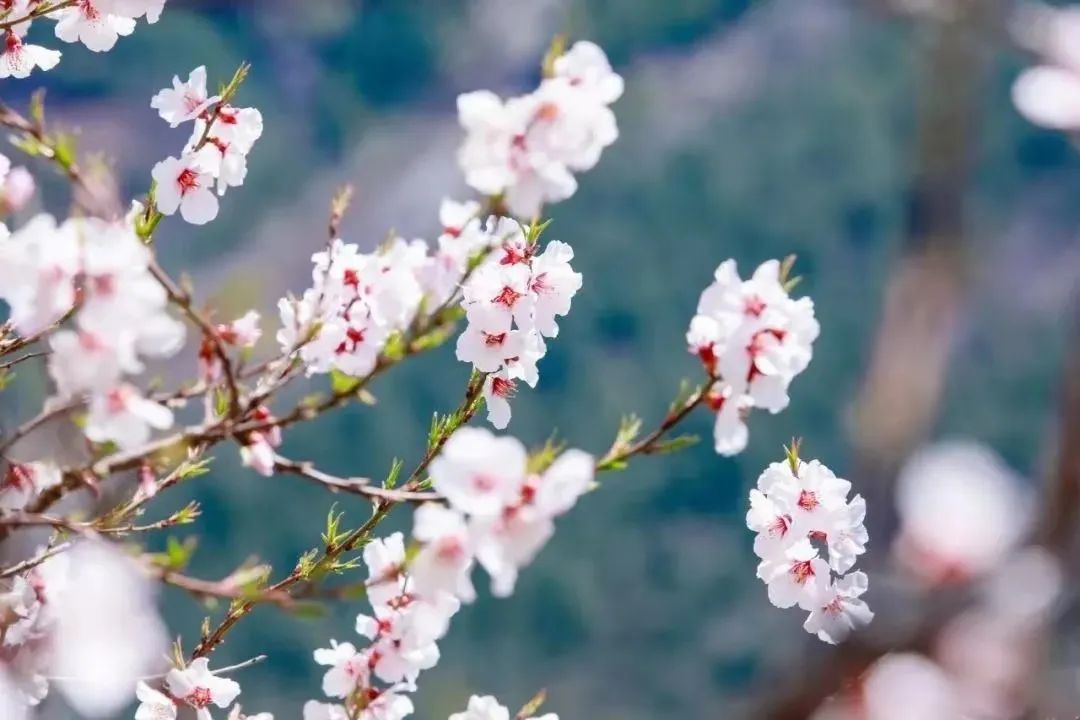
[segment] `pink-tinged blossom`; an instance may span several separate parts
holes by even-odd
[[[51,462],[31,462],[29,463],[13,463],[9,465],[6,472],[0,481],[0,510],[21,510],[43,491],[60,484],[62,478],[60,470]]]
[[[259,474],[268,477],[273,476],[276,465],[276,454],[266,434],[257,431],[248,433],[246,441],[240,446],[240,454],[242,463],[245,467],[249,467]]]
[[[410,573],[416,593],[424,599],[436,599],[440,593],[449,593],[466,602],[472,602],[475,598],[475,592],[470,577],[474,560],[472,543],[465,517],[456,510],[427,502],[414,513],[413,536],[423,544],[410,565]]]
[[[122,449],[131,449],[146,442],[154,429],[162,430],[172,426],[173,416],[171,410],[142,396],[136,388],[127,384],[120,384],[105,392],[91,396],[85,430],[86,437],[95,442],[113,442]]]
[[[36,190],[36,183],[32,175],[27,168],[20,166],[12,169],[4,179],[3,186],[0,190],[0,211],[8,213],[18,212],[28,204]]]
[[[133,19],[145,17],[149,24],[154,24],[159,20],[167,0],[107,0],[107,5],[113,14]]]
[[[955,720],[966,716],[960,704],[954,683],[938,664],[922,655],[914,653],[890,653],[879,659],[863,674],[855,688],[850,692],[828,701],[812,715],[812,720],[910,720],[915,717],[921,720]]]
[[[485,383],[484,394],[489,403],[489,419],[496,428],[503,429],[510,420],[509,399],[514,393],[514,381],[521,380],[533,388],[539,380],[538,363],[548,351],[543,336],[554,337],[558,331],[556,318],[568,313],[572,298],[581,285],[581,276],[568,265],[574,254],[566,243],[552,241],[542,253],[536,254],[536,245],[530,245],[521,226],[514,221],[504,218],[489,224],[489,232],[495,236],[497,249],[476,270],[462,288],[462,301],[468,324],[457,340],[456,356],[460,361],[472,364],[479,372],[495,374],[496,380]]]
[[[173,700],[159,691],[151,687],[145,681],[139,681],[136,686],[136,697],[140,701],[135,713],[135,720],[177,720],[177,707]]]
[[[317,649],[314,653],[314,659],[317,664],[329,667],[322,680],[322,692],[330,698],[345,698],[356,689],[367,684],[370,673],[368,657],[358,652],[352,643],[339,643],[331,639],[331,647]]]
[[[788,388],[793,379],[807,367],[812,356],[812,345],[820,331],[810,298],[792,299],[785,287],[779,262],[772,260],[760,265],[750,279],[741,280],[734,261],[728,260],[716,269],[713,282],[702,294],[687,333],[689,351],[699,357],[708,374],[719,379],[715,392],[722,401],[713,404],[718,413],[715,443],[718,454],[733,455],[745,448],[747,436],[744,417],[755,407],[777,413],[789,403]]]
[[[556,60],[554,76],[545,79],[534,93],[505,100],[488,91],[466,93],[458,97],[458,120],[467,134],[459,153],[459,163],[470,186],[487,195],[501,195],[510,212],[518,217],[530,218],[539,214],[545,204],[566,199],[576,191],[578,185],[573,172],[589,169],[595,165],[603,149],[618,137],[615,119],[608,105],[622,93],[622,80],[612,72],[600,48],[590,43],[578,43],[566,55]]]
[[[403,573],[406,557],[403,533],[397,532],[385,538],[374,539],[364,547],[363,558],[368,571],[367,597],[372,606],[376,608],[387,605],[396,598],[406,593],[408,586],[406,577]]]
[[[0,79],[9,78],[22,79],[28,77],[35,67],[45,71],[50,70],[60,62],[61,52],[40,46],[25,43],[18,34],[9,30],[3,35],[4,45],[3,50],[0,54]]]
[[[251,714],[251,715],[243,713],[240,705],[235,705],[230,711],[227,717],[227,720],[273,720],[273,714],[266,712]]]
[[[454,433],[444,446],[442,451],[431,464],[430,471],[433,487],[446,497],[451,506],[470,515],[490,518],[499,516],[507,506],[511,505],[519,498],[526,479],[527,452],[520,442],[510,437],[497,437],[487,430],[465,427]]]
[[[554,337],[558,335],[557,317],[568,315],[572,299],[582,285],[582,274],[573,271],[570,265],[574,255],[572,248],[568,244],[558,241],[549,242],[543,252],[536,256],[531,265],[531,277],[528,289],[535,295],[533,323],[540,334],[546,337]]]
[[[812,609],[816,597],[825,583],[829,582],[830,575],[827,563],[818,557],[818,552],[805,537],[787,547],[783,556],[765,559],[759,564],[758,575],[767,585],[770,602],[780,608],[789,608],[797,605],[804,609]]]
[[[869,588],[866,574],[858,570],[843,576],[830,583],[820,585],[810,608],[810,613],[804,624],[804,629],[827,643],[836,644],[846,637],[852,630],[868,624],[873,618],[873,613],[860,597]]]
[[[555,59],[553,65],[554,76],[565,79],[569,84],[584,92],[594,96],[603,104],[610,105],[621,97],[624,87],[623,79],[612,68],[603,50],[597,44],[587,41],[578,41],[563,54]]]
[[[184,221],[197,225],[203,225],[215,219],[219,210],[219,202],[212,190],[215,178],[210,169],[213,165],[214,148],[206,147],[196,153],[184,155],[180,158],[170,157],[156,164],[152,172],[156,187],[155,199],[158,210],[165,215],[173,215],[179,210]]]
[[[1046,63],[1023,71],[1013,85],[1012,96],[1017,108],[1031,123],[1056,130],[1073,131],[1080,129],[1080,51],[1080,11],[1075,8],[1028,9],[1032,22],[1025,29],[1029,37],[1020,38],[1022,42],[1030,46]]]
[[[187,81],[182,81],[175,75],[172,81],[172,87],[161,90],[151,101],[151,107],[157,110],[162,119],[169,123],[171,127],[176,127],[185,122],[193,121],[221,98],[217,96],[209,96],[207,89],[207,74],[205,66],[200,66],[191,72]]]
[[[803,627],[826,642],[835,642],[841,633],[868,622],[874,616],[859,598],[865,591],[868,579],[862,572],[845,575],[865,551],[868,535],[864,524],[865,502],[858,494],[849,500],[851,484],[835,475],[819,461],[790,460],[770,464],[758,479],[757,488],[750,490],[750,508],[746,517],[747,526],[756,533],[753,552],[761,559],[757,574],[768,586],[770,600],[780,608],[796,605],[812,613]],[[827,551],[827,559],[820,558],[818,547]]]
[[[74,224],[70,221],[58,226],[51,216],[43,214],[36,216],[14,233],[7,235],[6,228],[0,227],[0,297],[11,307],[10,318],[17,330],[24,335],[32,335],[42,331],[57,321],[74,306],[75,298],[75,279],[81,268],[81,255]]]
[[[69,552],[69,562],[62,564],[67,590],[59,593],[54,601],[55,625],[52,631],[53,660],[49,674],[58,678],[57,683],[71,706],[82,716],[95,717],[110,716],[128,704],[132,687],[138,678],[159,669],[168,644],[166,630],[156,610],[155,585],[133,558],[111,544],[87,541],[80,543]]]
[[[347,710],[341,705],[337,704],[323,703],[313,700],[308,700],[303,707],[303,720],[350,720],[350,716]]]
[[[68,43],[80,42],[93,52],[104,52],[112,49],[120,36],[127,36],[134,32],[136,23],[134,19],[111,13],[111,0],[77,0],[73,6],[61,10],[55,15],[56,21],[55,34],[58,39]]]
[[[511,408],[509,400],[516,394],[516,380],[509,377],[508,373],[505,369],[488,374],[485,378],[482,393],[487,411],[487,418],[494,428],[501,430],[507,426],[511,418]]]
[[[474,696],[470,697],[466,710],[449,716],[448,720],[509,720],[513,716],[506,707],[501,705],[494,696]],[[553,713],[548,713],[542,716],[525,718],[523,716],[520,720],[558,720],[558,716]]]
[[[217,330],[223,341],[244,348],[251,348],[255,346],[262,334],[260,326],[260,315],[257,311],[251,310],[227,325],[218,326]]]
[[[240,693],[240,687],[235,681],[214,675],[209,669],[207,658],[197,658],[190,663],[187,668],[171,670],[166,677],[166,683],[171,695],[195,710],[199,720],[211,720],[210,705],[214,705],[220,708],[228,708]]]
[[[1033,500],[1020,478],[992,451],[974,443],[946,442],[923,449],[913,455],[901,471],[897,483],[897,505],[900,517],[900,534],[894,549],[905,568],[918,578],[931,584],[967,580],[997,568],[1026,534],[1032,520]]]

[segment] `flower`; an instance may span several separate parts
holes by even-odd
[[[314,659],[317,664],[331,667],[323,676],[322,687],[323,693],[330,697],[345,698],[358,687],[367,683],[369,675],[368,658],[358,653],[354,645],[350,643],[339,643],[331,639],[331,648],[319,648],[314,653]]]
[[[855,628],[868,624],[873,619],[873,613],[859,597],[866,592],[868,585],[867,575],[861,571],[850,573],[828,584],[818,585],[816,597],[811,602],[810,613],[804,624],[804,629],[825,642],[836,644]]]
[[[425,599],[437,599],[441,593],[450,593],[469,603],[476,597],[470,578],[474,560],[471,539],[465,517],[456,510],[427,502],[415,511],[413,536],[424,544],[415,557],[410,567],[410,574],[416,594]]]
[[[208,147],[194,153],[184,154],[181,158],[169,157],[155,165],[151,174],[156,184],[155,198],[158,210],[165,215],[173,215],[179,209],[184,220],[192,224],[201,225],[211,221],[218,215],[219,203],[211,189],[214,178],[211,169],[214,165],[214,148]]]
[[[851,483],[834,475],[826,466],[815,460],[807,462],[798,459],[796,449],[792,449],[786,462],[771,463],[759,477],[756,488],[750,491],[750,508],[746,517],[747,526],[756,533],[754,552],[761,560],[756,574],[767,584],[770,601],[781,609],[797,605],[811,612],[803,628],[827,642],[836,642],[853,628],[869,622],[874,615],[859,598],[866,590],[867,578],[861,571],[845,575],[854,565],[858,556],[865,552],[868,535],[864,525],[865,501],[858,495],[849,500]],[[819,546],[827,550],[827,561],[819,556]]]
[[[220,96],[209,96],[207,89],[207,75],[205,66],[200,66],[191,72],[186,82],[181,82],[178,76],[174,76],[172,83],[173,87],[162,90],[151,99],[151,107],[157,109],[162,119],[169,123],[171,127],[176,127],[185,122],[194,120],[214,103],[220,100]]]
[[[1033,37],[1027,39],[1035,51],[1043,56],[1047,63],[1026,70],[1017,78],[1012,89],[1013,101],[1019,111],[1032,123],[1052,129],[1070,131],[1080,129],[1080,54],[1076,51],[1080,38],[1080,12],[1075,8],[1047,9],[1030,10],[1036,22],[1032,23]]]
[[[113,441],[122,449],[130,449],[147,442],[152,429],[165,430],[173,424],[173,414],[168,408],[143,397],[133,385],[119,384],[103,393],[92,395],[89,404],[89,412],[85,428],[86,437],[95,442]]]
[[[62,477],[61,471],[52,462],[33,462],[29,463],[13,463],[9,465],[6,473],[0,481],[0,510],[21,510],[43,491],[60,484]]]
[[[33,582],[45,586],[45,603],[53,620],[48,633],[53,655],[46,674],[53,676],[72,707],[80,716],[95,717],[111,716],[129,703],[132,685],[141,677],[158,669],[168,641],[165,627],[156,610],[155,585],[133,558],[110,543],[83,540],[67,553],[49,559]]]
[[[166,677],[166,683],[171,694],[196,710],[198,720],[210,720],[211,716],[208,707],[212,704],[220,708],[229,707],[240,693],[240,686],[234,681],[214,675],[209,669],[207,658],[197,658],[190,663],[186,669],[172,669]]]
[[[554,337],[558,332],[556,317],[569,313],[571,299],[581,286],[581,275],[573,271],[569,264],[574,252],[566,243],[552,241],[538,256],[518,223],[504,218],[489,224],[489,232],[500,239],[501,251],[488,256],[463,286],[462,291],[468,325],[456,342],[456,357],[461,361],[471,363],[477,371],[495,375],[485,379],[483,393],[488,405],[488,418],[497,429],[505,428],[510,418],[509,398],[513,396],[519,379],[534,387],[539,379],[537,363],[548,351],[543,336]]]
[[[776,414],[788,405],[788,386],[808,365],[812,356],[812,344],[820,331],[810,298],[792,299],[786,289],[780,262],[773,260],[763,263],[748,280],[741,280],[733,259],[721,264],[714,273],[714,281],[702,294],[687,333],[689,351],[698,356],[714,383],[709,399],[710,406],[717,411],[714,448],[721,455],[735,455],[745,448],[747,437],[745,417],[753,407],[759,407]]]
[[[0,80],[9,77],[19,79],[28,77],[35,67],[46,71],[52,69],[60,62],[61,52],[40,46],[24,43],[20,36],[9,29],[4,35],[4,48],[0,55]]]
[[[1034,498],[1021,480],[992,450],[970,442],[952,441],[929,446],[915,453],[900,471],[896,487],[896,498],[900,521],[900,534],[894,549],[904,567],[916,577],[931,584],[966,580],[994,569],[1005,560],[1027,532],[1033,518]]]
[[[451,506],[470,515],[490,518],[499,516],[505,508],[519,498],[525,481],[527,457],[524,447],[515,438],[497,438],[487,430],[465,427],[453,434],[430,466],[433,487],[446,497]]]
[[[459,153],[459,162],[468,184],[480,192],[492,196],[501,195],[511,213],[519,217],[536,217],[546,203],[564,200],[577,190],[577,182],[572,171],[587,170],[595,165],[603,149],[615,141],[618,135],[615,117],[608,106],[622,94],[622,80],[611,69],[601,49],[593,43],[578,43],[553,63],[553,73],[533,93],[504,100],[489,91],[478,91],[460,95],[457,102],[459,121],[467,135]]]
[[[152,688],[143,681],[139,681],[136,687],[136,696],[140,702],[135,714],[135,720],[177,720],[177,707],[173,700],[159,691]]]
[[[75,277],[81,271],[80,250],[74,223],[70,221],[58,226],[53,218],[45,213],[36,216],[14,233],[7,235],[5,228],[0,227],[0,295],[11,308],[10,318],[17,330],[25,336],[33,335],[44,330],[57,321],[73,307],[75,300]]]
[[[308,700],[303,707],[303,720],[349,720],[349,713],[342,705],[323,703],[313,700]]]
[[[55,34],[58,39],[70,43],[81,42],[92,52],[104,52],[112,49],[120,36],[128,36],[135,30],[135,19],[111,13],[110,0],[77,0],[73,6],[63,9],[56,14]]]
[[[472,695],[468,701],[467,709],[463,712],[450,715],[448,720],[510,720],[511,715],[508,709],[500,704],[494,696],[480,696]],[[539,717],[522,718],[522,720],[558,720],[558,716],[552,712]]]
[[[259,713],[252,715],[248,715],[243,713],[240,705],[235,705],[230,711],[227,717],[227,720],[273,720],[273,715],[267,712]]]

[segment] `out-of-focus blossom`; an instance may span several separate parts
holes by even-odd
[[[901,531],[895,549],[905,568],[926,582],[935,583],[972,578],[997,566],[1011,551],[1027,530],[1031,519],[1032,500],[1022,481],[989,449],[973,443],[947,442],[922,449],[910,459],[899,475],[897,486],[897,502],[901,523]]]
[[[1043,57],[1046,63],[1024,71],[1013,85],[1013,99],[1019,111],[1031,122],[1049,128],[1068,131],[1080,130],[1080,35],[1080,10],[1071,7],[1062,9],[1044,8],[1029,8],[1020,14],[1016,31],[1022,41]]]
[[[945,720],[956,720],[963,717],[954,686],[948,675],[932,660],[914,653],[893,653],[883,657],[870,667],[853,690],[827,702],[812,716],[813,720]]]

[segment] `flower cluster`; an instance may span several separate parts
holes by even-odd
[[[156,23],[162,14],[166,0],[78,0],[66,3],[52,3],[61,7],[49,8],[39,0],[7,0],[0,5],[4,12],[4,21],[12,23],[3,33],[4,46],[0,56],[0,78],[26,78],[35,67],[48,71],[60,62],[61,52],[40,46],[29,44],[24,40],[36,17],[55,20],[55,37],[66,43],[81,43],[94,53],[112,50],[120,36],[128,36],[134,32],[137,18],[145,17],[148,23]]]
[[[335,238],[327,250],[313,255],[313,284],[300,299],[286,298],[278,301],[282,326],[276,337],[285,353],[298,352],[309,375],[335,370],[348,376],[364,376],[374,370],[380,353],[391,335],[408,327],[416,315],[424,295],[421,279],[428,262],[426,242],[396,238],[373,253],[361,253],[357,245]]]
[[[420,507],[415,514],[413,536],[423,544],[411,568],[419,594],[450,592],[468,603],[474,596],[469,576],[475,559],[491,576],[493,594],[504,597],[513,593],[519,569],[530,563],[554,532],[554,518],[568,511],[592,485],[595,465],[593,457],[576,448],[561,453],[543,473],[530,471],[528,454],[521,442],[511,437],[498,437],[484,429],[462,428],[454,434],[431,466],[431,485],[447,499],[448,507],[430,504]]]
[[[185,335],[183,325],[166,313],[167,294],[149,271],[151,255],[135,234],[132,218],[141,211],[137,206],[129,218],[112,222],[93,218],[71,219],[58,226],[50,215],[37,215],[16,232],[0,240],[0,296],[9,304],[14,327],[26,337],[45,331],[77,307],[74,329],[58,330],[50,336],[49,370],[61,400],[87,400],[90,412],[84,429],[88,438],[97,442],[112,441],[124,448],[145,442],[151,429],[171,426],[171,411],[143,397],[135,387],[123,381],[124,377],[144,370],[140,357],[168,357],[180,349]]]
[[[866,591],[868,582],[864,572],[852,570],[858,556],[864,552],[868,536],[864,523],[865,503],[859,494],[848,500],[851,484],[835,475],[818,461],[802,462],[792,449],[786,462],[772,463],[757,480],[757,488],[750,491],[750,509],[747,515],[747,526],[757,534],[754,545],[755,554],[761,559],[756,575],[768,586],[769,600],[778,607],[787,608],[797,605],[810,613],[803,627],[824,641],[835,644],[855,627],[868,623],[874,615],[860,598]],[[826,550],[827,560],[819,556],[819,547]]]
[[[534,388],[539,378],[537,363],[547,352],[545,337],[555,337],[559,333],[556,318],[569,312],[572,298],[582,285],[582,276],[571,268],[573,249],[561,241],[550,241],[538,255],[536,233],[531,229],[529,235],[514,221],[502,218],[498,224],[499,247],[473,274],[463,286],[463,304],[469,324],[457,340],[456,355],[460,361],[471,363],[478,372],[486,373],[483,392],[488,410],[488,419],[496,429],[506,428],[511,416],[509,399],[515,393],[517,379]]]
[[[331,647],[315,650],[315,662],[328,667],[322,682],[323,694],[339,703],[323,703],[313,700],[304,706],[304,720],[337,720],[342,717],[360,720],[399,720],[413,713],[413,703],[407,693],[415,690],[415,682],[420,672],[434,666],[439,660],[438,641],[448,629],[450,620],[460,607],[459,601],[449,593],[421,596],[416,591],[414,582],[407,570],[407,555],[402,533],[396,533],[385,539],[374,540],[365,547],[363,555],[368,571],[367,595],[374,615],[357,615],[356,631],[368,640],[368,646],[359,649],[352,643],[331,641]]]
[[[468,134],[459,154],[459,161],[469,185],[485,195],[502,197],[510,213],[521,218],[532,218],[539,214],[545,203],[565,200],[577,190],[577,182],[573,173],[590,169],[598,162],[602,150],[618,138],[615,117],[609,106],[622,95],[623,79],[613,71],[603,51],[591,42],[579,42],[554,60],[547,75],[534,92],[504,101],[490,91],[478,91],[464,94],[457,98],[459,121]]]
[[[369,641],[366,647],[334,642],[313,654],[316,662],[329,668],[323,678],[323,694],[342,703],[308,702],[304,709],[304,720],[338,720],[347,716],[364,720],[399,720],[413,712],[412,693],[419,673],[434,666],[439,660],[438,644],[462,601],[471,602],[476,596],[469,576],[477,561],[491,574],[493,593],[504,597],[512,592],[519,569],[530,562],[554,531],[553,519],[571,508],[592,483],[594,464],[592,457],[574,449],[563,453],[542,473],[530,473],[525,448],[514,438],[498,438],[483,429],[463,428],[455,432],[431,466],[431,484],[446,497],[449,507],[427,502],[415,511],[413,534],[418,546],[407,551],[401,532],[369,543],[363,551],[368,571],[367,594],[374,614],[357,616],[356,631]]]
[[[774,260],[762,263],[748,280],[741,280],[734,260],[727,260],[716,269],[713,282],[701,295],[695,317],[691,321],[687,336],[690,352],[699,356],[710,377],[716,379],[706,400],[717,413],[714,435],[716,453],[735,456],[746,447],[749,433],[744,419],[751,409],[759,407],[776,414],[789,404],[788,389],[791,381],[808,366],[812,355],[812,344],[820,331],[810,298],[790,298],[785,266]]]
[[[179,159],[171,156],[156,164],[151,173],[155,182],[155,200],[157,209],[164,215],[172,215],[179,211],[185,221],[198,225],[210,222],[218,215],[219,207],[217,196],[223,196],[228,188],[242,185],[247,175],[247,157],[263,131],[263,117],[257,109],[232,107],[219,96],[209,96],[207,88],[206,67],[199,67],[191,72],[186,83],[174,76],[172,88],[163,89],[151,100],[151,107],[157,109],[161,118],[174,127],[187,122],[194,122],[193,132]]]
[[[451,714],[447,720],[511,720],[512,714],[505,706],[501,705],[495,697],[491,696],[474,696],[470,698],[465,712]],[[531,717],[517,716],[517,720],[558,720],[558,716],[552,712],[538,717]]]

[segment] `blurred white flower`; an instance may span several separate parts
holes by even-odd
[[[896,491],[901,527],[895,550],[904,567],[917,577],[932,583],[972,578],[998,566],[1012,550],[1028,529],[1032,511],[1031,493],[1020,478],[1011,471],[997,455],[984,446],[967,442],[944,442],[924,448],[911,457],[899,474]]]

